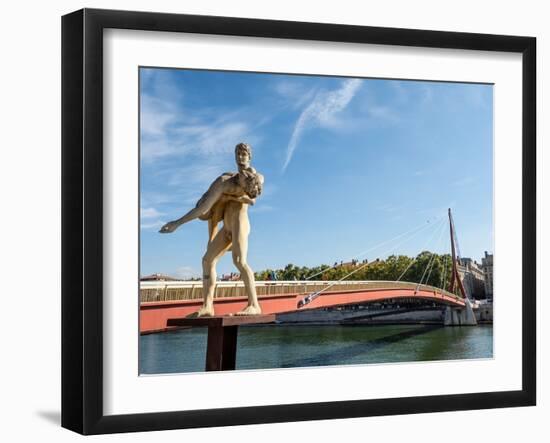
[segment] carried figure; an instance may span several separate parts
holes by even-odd
[[[207,191],[199,200],[194,208],[180,218],[166,224],[160,229],[159,233],[172,233],[181,225],[195,219],[207,220],[209,235],[207,250],[202,260],[203,276],[203,307],[198,311],[197,316],[214,316],[213,302],[216,283],[216,265],[219,259],[228,251],[232,251],[233,261],[240,273],[244,284],[248,299],[248,306],[236,315],[257,315],[262,313],[256,295],[254,275],[247,263],[248,239],[250,231],[250,225],[248,215],[248,206],[254,204],[256,199],[262,192],[264,179],[250,164],[252,154],[250,145],[240,142],[235,148],[235,157],[238,168],[238,173],[225,173],[220,176],[212,183]],[[218,226],[222,222],[221,230]]]

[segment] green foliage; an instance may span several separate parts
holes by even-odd
[[[403,255],[391,255],[385,260],[377,260],[366,263],[359,262],[355,264],[346,263],[331,267],[325,264],[313,268],[301,267],[291,264],[286,265],[283,269],[272,270],[268,269],[254,273],[256,280],[261,281],[269,280],[274,273],[277,280],[284,280],[289,281],[310,279],[315,280],[339,280],[344,278],[348,280],[377,280],[413,282],[426,284],[437,287],[442,287],[444,280],[447,289],[450,280],[452,265],[450,254],[439,255],[424,250],[414,258]]]

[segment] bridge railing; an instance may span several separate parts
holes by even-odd
[[[435,287],[409,282],[379,281],[343,281],[339,282],[329,281],[256,281],[256,291],[259,297],[266,296],[282,296],[290,294],[307,294],[320,291],[325,289],[327,293],[364,290],[371,289],[420,289],[434,291],[453,297],[457,297],[456,295]],[[167,281],[165,282],[140,282],[140,303],[202,299],[202,281]],[[234,297],[246,297],[244,282],[240,281],[219,281],[216,286],[215,298]]]

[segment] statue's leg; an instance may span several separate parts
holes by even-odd
[[[241,275],[241,279],[243,280],[248,298],[248,304],[245,309],[237,313],[237,315],[257,315],[261,314],[261,308],[258,301],[256,292],[254,275],[247,263],[248,237],[250,229],[247,219],[240,223],[235,223],[233,234],[232,254],[234,263]]]
[[[199,317],[204,316],[214,316],[214,311],[213,300],[214,298],[217,274],[216,276],[216,264],[221,257],[231,246],[231,239],[223,228],[222,230],[217,233],[213,240],[209,242],[207,250],[202,260],[203,274],[203,305],[197,314]]]
[[[179,219],[178,220],[178,225],[181,225],[197,218],[211,210],[213,206],[218,200],[222,195],[221,188],[219,187],[214,189],[213,189],[211,193],[197,206],[191,210]]]
[[[222,186],[212,187],[206,198],[202,199],[197,206],[178,219],[167,223],[160,229],[160,233],[169,233],[175,231],[178,227],[203,215],[207,214],[218,200],[222,197],[223,191]]]
[[[211,243],[219,231],[219,221],[214,221],[211,217],[208,221],[209,242],[209,244]]]

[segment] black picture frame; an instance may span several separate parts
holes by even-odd
[[[94,434],[296,421],[524,406],[536,405],[536,58],[536,38],[526,37],[402,29],[207,16],[83,9],[64,16],[62,20],[62,426],[83,434]],[[106,416],[103,411],[103,298],[102,294],[103,274],[103,149],[102,145],[103,129],[103,31],[108,28],[307,40],[437,48],[447,48],[518,53],[522,55],[522,159],[522,223],[522,390],[493,392],[299,404],[290,404]]]

